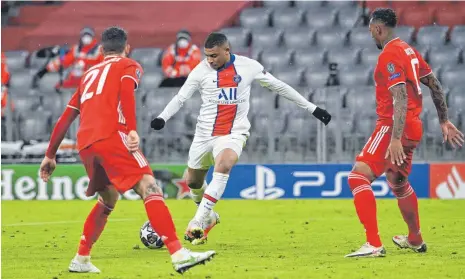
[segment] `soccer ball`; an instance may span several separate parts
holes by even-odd
[[[143,224],[143,225],[140,230],[140,239],[141,241],[147,248],[152,249],[157,249],[161,248],[165,245],[164,244],[161,238],[153,229],[149,221],[148,221]]]

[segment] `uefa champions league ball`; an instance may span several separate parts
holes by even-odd
[[[164,244],[161,238],[153,229],[149,221],[148,221],[143,224],[143,225],[140,230],[140,239],[141,241],[147,248],[152,249],[157,249],[161,248],[165,245]]]

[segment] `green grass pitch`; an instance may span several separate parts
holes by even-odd
[[[378,200],[378,214],[381,236],[387,251],[387,258],[363,259],[346,259],[342,257],[364,243],[363,230],[356,217],[352,199],[342,200],[299,200],[253,201],[225,200],[220,202],[216,208],[221,216],[221,224],[211,231],[208,244],[194,247],[183,241],[186,247],[196,250],[215,249],[218,254],[211,262],[194,268],[186,273],[182,278],[228,279],[233,278],[247,279],[342,278],[422,279],[429,278],[465,278],[465,200],[420,200],[420,211],[423,235],[429,246],[428,254],[420,254],[396,248],[391,241],[392,235],[405,233],[407,228],[402,219],[395,200]],[[110,218],[106,228],[93,250],[92,262],[102,270],[102,274],[71,274],[67,272],[68,265],[76,251],[84,220],[95,201],[3,201],[2,206],[2,278],[40,279],[89,278],[121,279],[132,278],[181,278],[172,268],[166,248],[159,250],[150,250],[144,247],[139,239],[139,228],[146,220],[143,204],[139,201],[120,201]],[[189,220],[195,212],[196,206],[189,200],[169,200],[168,205],[172,211],[180,239]]]

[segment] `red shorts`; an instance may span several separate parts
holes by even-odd
[[[90,180],[88,188],[86,192],[86,196],[93,196],[96,192],[104,190],[108,185],[112,184],[120,193],[124,193],[134,187],[137,182],[139,182],[144,174],[154,175],[144,155],[139,151],[132,153],[129,152],[125,144],[127,135],[122,132],[116,132],[110,137],[96,142],[79,152],[80,156]]]
[[[404,133],[401,141],[405,151],[406,158],[401,166],[397,166],[396,164],[392,164],[390,158],[385,159],[386,152],[391,140],[392,123],[379,121],[377,123],[374,132],[368,140],[360,154],[356,157],[356,161],[364,162],[369,166],[374,174],[378,177],[388,170],[399,172],[406,177],[409,175],[412,166],[413,152],[421,140],[422,132],[422,124],[420,120],[407,122],[404,128]]]

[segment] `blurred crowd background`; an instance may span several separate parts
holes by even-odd
[[[251,135],[241,159],[242,163],[339,162],[350,162],[362,148],[373,129],[376,120],[373,72],[380,51],[376,48],[367,27],[370,12],[377,7],[391,7],[397,12],[399,25],[397,29],[398,36],[419,50],[431,66],[445,88],[450,118],[461,130],[465,131],[465,1],[272,1],[200,2],[130,2],[2,1],[2,96],[1,149],[2,163],[15,162],[37,162],[42,158],[53,126],[64,108],[85,70],[103,59],[98,47],[100,32],[110,25],[119,25],[129,31],[129,42],[132,47],[130,57],[140,62],[145,72],[137,94],[138,129],[143,141],[142,148],[150,162],[185,162],[193,135],[201,101],[199,94],[194,95],[162,131],[155,132],[150,130],[150,120],[159,114],[182,85],[190,71],[203,59],[203,41],[209,32],[222,31],[229,37],[233,53],[249,56],[261,62],[268,71],[295,88],[309,100],[324,107],[334,115],[333,122],[324,128],[307,113],[299,109],[293,104],[256,84],[252,88],[249,118],[252,124]],[[414,156],[416,161],[464,161],[465,150],[453,150],[443,144],[437,114],[428,89],[423,86],[423,106],[424,133],[423,142]],[[79,160],[74,147],[76,122],[60,149],[59,161],[74,162]]]

